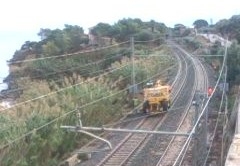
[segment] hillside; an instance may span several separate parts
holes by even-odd
[[[9,62],[10,75],[3,81],[8,84],[8,89],[1,92],[2,99],[13,99],[12,108],[2,108],[0,119],[1,128],[0,137],[1,142],[0,159],[1,165],[56,165],[77,147],[84,145],[90,138],[86,136],[67,132],[60,129],[60,125],[75,125],[77,120],[76,114],[81,112],[84,125],[99,126],[116,121],[132,110],[134,90],[140,92],[148,81],[161,78],[165,83],[176,70],[176,60],[171,57],[172,52],[167,45],[167,40],[174,40],[185,47],[195,55],[213,55],[224,54],[224,49],[220,42],[211,43],[203,37],[196,36],[193,30],[177,23],[174,28],[168,28],[162,23],[154,21],[144,22],[139,19],[121,19],[113,25],[100,23],[90,29],[90,34],[86,35],[80,26],[65,25],[64,29],[41,29],[38,35],[42,38],[40,42],[26,41]],[[198,32],[215,32],[224,36],[228,35],[233,42],[228,51],[228,80],[231,87],[239,83],[239,73],[240,55],[239,34],[240,30],[239,17],[233,15],[231,19],[219,22],[212,26],[198,26]],[[211,64],[221,64],[221,58],[214,58],[209,57],[204,59]],[[231,29],[232,25],[239,30]],[[135,37],[132,42],[129,37]],[[131,85],[135,82],[135,86]]]
[[[134,55],[135,71],[135,81],[139,89],[146,84],[149,79],[153,79],[161,74],[164,75],[169,72],[174,68],[174,62],[169,56],[170,52],[164,44],[165,28],[164,24],[155,23],[153,28],[151,22],[142,22],[138,19],[125,19],[119,21],[117,24],[109,27],[118,29],[122,26],[121,30],[111,35],[102,33],[105,28],[101,29],[104,24],[97,25],[92,29],[93,33],[90,38],[83,33],[81,27],[66,25],[63,30],[55,29],[57,30],[42,29],[39,34],[43,39],[39,42],[27,42],[14,54],[13,58],[9,61],[10,73],[5,82],[9,85],[9,89],[1,93],[4,97],[13,99],[12,108],[3,108],[0,115],[1,131],[0,137],[1,143],[1,165],[55,165],[70,152],[75,148],[84,144],[90,138],[85,136],[76,134],[68,134],[59,127],[62,125],[70,125],[76,123],[76,113],[79,111],[84,112],[82,116],[84,125],[98,126],[118,120],[132,108],[131,92],[132,72],[132,53],[133,43],[129,42],[130,36],[135,35]],[[169,68],[169,71],[164,69]]]

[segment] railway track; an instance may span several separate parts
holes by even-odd
[[[187,138],[183,137],[179,137],[173,136],[166,149],[156,165],[159,166],[167,166],[178,165],[182,165],[183,161],[183,157],[181,161],[175,161],[180,152],[181,148],[184,144]],[[187,56],[192,59],[193,65],[195,69],[195,82],[194,91],[201,92],[206,92],[207,90],[208,84],[207,73],[204,67],[201,62],[197,59],[192,57],[186,52],[180,48],[178,49],[181,51]],[[184,114],[182,119],[176,131],[183,132],[188,132],[192,129],[192,125],[194,118],[195,113],[195,109],[191,108],[191,101],[188,105],[188,108]],[[192,163],[186,163],[186,162],[183,164],[192,165]]]
[[[128,137],[127,137],[109,154],[98,164],[98,166],[105,165],[105,166],[116,165],[126,165],[130,163],[131,163],[131,159],[136,153],[139,149],[139,147],[144,146],[144,144],[148,141],[146,141],[150,136],[146,134],[132,134],[130,133]],[[184,81],[187,77],[187,63],[185,58],[181,56],[177,56],[178,60],[182,63],[179,64],[179,69],[175,80],[173,81],[172,86],[174,90],[172,94],[172,98],[174,102],[176,97],[180,92],[184,85]],[[161,126],[162,124],[166,119],[168,115],[169,114],[165,114],[160,117],[153,117],[150,119],[145,119],[145,123],[138,129],[152,130],[155,130]]]
[[[189,145],[184,154],[180,156],[180,161],[176,162],[172,165],[203,165],[202,161],[206,154],[207,148],[206,143],[207,145],[207,131],[206,132],[203,130],[207,130],[206,118],[206,113],[198,125],[195,134],[197,137],[197,139],[192,139],[189,143]],[[200,102],[199,108],[196,110],[203,110],[204,107],[207,99],[207,90],[209,86],[208,74],[205,67],[203,65],[198,58],[194,58],[195,68],[196,66],[198,73],[197,75],[198,79],[198,84],[197,93],[204,95],[204,97]],[[200,113],[195,114],[195,119],[197,119],[199,114],[202,112],[198,112]]]
[[[179,69],[176,75],[176,79],[172,81],[173,92],[171,96],[173,103],[170,111],[166,114],[159,115],[154,117],[149,117],[141,120],[141,121],[134,129],[154,130],[169,131],[189,131],[191,128],[192,118],[192,114],[189,112],[194,94],[197,89],[204,90],[206,87],[204,81],[200,81],[204,75],[204,69],[199,62],[188,55],[184,51],[180,49],[175,47],[174,49],[175,55],[179,62]],[[100,166],[104,165],[108,166],[117,165],[169,165],[173,164],[174,160],[178,154],[180,150],[185,138],[181,137],[182,138],[165,135],[160,135],[136,134],[129,133],[125,137],[121,142],[117,144],[111,152],[104,155],[103,159],[99,160],[93,164],[79,164],[82,165],[96,165]],[[176,151],[172,153],[173,146]],[[178,98],[178,96],[182,96]]]
[[[147,137],[148,136],[146,133],[136,134],[132,134],[130,133],[118,146],[114,148],[114,149],[110,154],[105,157],[105,159],[100,162],[97,166],[105,165],[106,166],[117,166],[122,165],[127,162],[127,161],[130,157],[136,150],[144,141]],[[153,130],[156,128],[158,124],[160,124],[164,122],[166,116],[162,115],[155,116],[153,117],[149,117],[146,119],[144,119],[142,124],[138,128],[138,129],[149,130]]]
[[[124,146],[123,144],[127,142],[128,139],[131,139],[132,135],[131,133],[127,135],[122,133],[123,134],[115,134],[109,133],[106,139],[110,140],[114,148],[111,152],[111,155],[106,152],[102,152],[97,154],[92,154],[92,158],[95,158],[81,163],[79,165],[83,166],[90,165],[102,165],[107,162],[105,160],[111,160],[109,156],[121,156],[119,155],[114,155],[114,153],[118,153],[117,150],[118,149],[122,149],[119,147]],[[175,79],[174,80],[170,80],[170,82],[173,88],[171,95],[171,99],[174,100],[179,92],[179,90],[183,84],[184,77],[182,77],[182,72],[186,70],[186,63],[182,57],[179,57],[175,55],[178,60],[179,64],[178,63],[178,68]],[[141,126],[145,120],[146,122],[148,118],[147,119],[143,119],[139,122],[138,123],[140,124],[133,128],[129,125],[125,126],[125,128],[134,129],[140,129],[140,125]],[[154,125],[150,126],[142,126],[141,128],[144,128],[154,130]],[[148,136],[144,135],[146,136],[141,137],[137,140],[140,140],[137,142],[141,142],[141,140],[143,140]],[[117,160],[123,160],[127,161],[127,158],[126,160],[121,157],[118,157],[122,159],[114,159]],[[158,119],[158,125],[160,120],[161,122],[161,114],[160,117],[156,118]],[[124,156],[129,159],[130,155],[122,155]],[[132,151],[133,154],[136,149],[137,149],[137,146],[136,146],[135,150]],[[105,155],[105,159],[103,160],[100,160],[100,158],[104,158]],[[94,142],[93,146],[98,144]],[[117,140],[121,140],[122,141],[118,141],[118,142],[116,145]],[[139,119],[137,118],[133,120],[136,122],[136,119]],[[103,146],[97,146],[101,148]],[[122,163],[118,163],[119,166]],[[128,153],[124,152],[127,154],[130,154]],[[152,120],[153,119],[149,120],[152,121]]]
[[[179,91],[178,97],[172,106],[173,111],[168,112],[167,117],[164,123],[163,124],[159,126],[158,130],[162,131],[166,131],[173,132],[177,131],[182,124],[183,118],[184,120],[186,116],[186,112],[191,104],[194,94],[196,87],[195,75],[195,71],[194,66],[192,62],[192,59],[184,54],[176,48],[174,48],[174,52],[180,56],[185,61],[186,65],[185,78],[182,80],[183,84],[180,90]],[[170,141],[175,137],[168,135],[162,135],[160,136],[156,135],[152,135],[149,139],[141,149],[136,156],[136,157],[131,160],[132,161],[126,164],[127,165],[158,165],[162,162],[158,159],[163,159],[169,149],[173,141]],[[177,146],[176,149],[178,148]]]

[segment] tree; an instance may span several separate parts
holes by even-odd
[[[153,36],[151,32],[144,30],[142,31],[137,34],[136,35],[135,39],[141,41],[146,41],[154,39],[153,38]]]
[[[239,84],[240,82],[240,73],[239,75],[240,71],[240,45],[239,45],[235,42],[233,42],[233,43],[229,49],[228,52],[227,60],[228,68],[228,81],[231,83]]]
[[[207,21],[202,19],[197,19],[199,20],[196,20],[193,24],[196,29],[199,29],[203,27],[207,27],[208,26],[208,22]]]
[[[71,48],[70,45],[71,40],[69,36],[63,31],[59,29],[55,29],[57,30],[53,30],[51,35],[50,37],[52,37],[52,41],[51,38],[50,39],[50,41],[54,42],[54,43],[58,48],[61,51],[58,53],[62,54],[67,53],[70,48]]]
[[[174,28],[173,30],[175,35],[178,36],[182,36],[183,32],[187,29],[186,28],[183,24],[176,24],[175,23]]]
[[[163,23],[161,23],[155,22],[155,29],[161,33],[166,33],[167,31],[167,26]]]
[[[117,39],[118,40],[122,41],[125,40],[129,39],[130,36],[135,34],[139,32],[140,32],[141,28],[141,23],[140,25],[139,19],[133,19],[129,18],[127,19],[123,19],[118,21],[118,23],[113,26],[114,30],[114,35]]]
[[[64,41],[68,43],[65,43],[69,45],[68,50],[68,52],[72,52],[77,51],[80,49],[80,45],[83,44],[87,44],[88,42],[88,40],[86,40],[86,36],[84,35],[84,31],[82,27],[76,25],[74,26],[66,24],[65,25],[65,29],[64,27],[63,32],[64,36],[63,36],[66,41]]]
[[[240,42],[240,15],[234,15],[234,17],[233,15],[229,21],[230,21],[228,28],[230,33],[229,36],[230,38],[234,38],[237,39],[238,42]]]
[[[91,29],[91,33],[94,35],[99,36],[106,36],[111,37],[113,32],[113,30],[112,26],[106,23],[99,23]]]
[[[39,33],[37,35],[41,37],[41,40],[47,39],[50,35],[52,32],[50,29],[45,29],[41,28]]]
[[[46,42],[48,43],[42,46],[43,48],[43,54],[49,56],[55,55],[59,54],[60,50],[54,43],[53,41],[48,41],[50,42]]]
[[[229,27],[228,29],[230,22],[230,21],[226,19],[222,19],[224,20],[221,20],[215,24],[215,28],[221,33],[221,35],[225,36],[224,35],[229,33]]]
[[[50,56],[54,55],[59,54],[69,53],[79,51],[81,44],[87,44],[88,42],[88,40],[86,36],[82,27],[75,25],[74,26],[72,25],[65,24],[65,28],[63,30],[57,29],[54,30],[46,29],[41,28],[39,33],[38,34],[40,37],[41,35],[42,43],[42,48],[44,45],[44,53],[46,53]],[[48,47],[50,46],[55,49],[46,49],[46,47]],[[47,50],[54,50],[56,51],[51,51],[49,52],[45,50]],[[50,43],[50,44],[48,43],[49,41]],[[54,53],[56,54],[51,54]]]
[[[236,15],[232,16],[228,21],[227,19],[221,20],[218,22],[217,22],[215,26],[217,30],[222,34],[220,35],[227,36],[228,36],[230,40],[231,39],[236,39],[239,43],[240,41],[240,15]]]

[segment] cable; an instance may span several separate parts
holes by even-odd
[[[227,47],[228,47],[226,43],[225,51],[222,68],[221,69],[218,79],[215,85],[212,93],[209,97],[208,100],[207,100],[202,112],[201,113],[198,118],[189,135],[186,142],[185,143],[182,148],[173,166],[176,166],[178,159],[179,161],[180,156],[183,152],[184,148],[188,145],[187,144],[189,140],[190,142],[191,138],[195,132],[196,129],[201,118],[205,112],[206,109],[211,99],[217,88],[217,87],[219,84],[223,71],[224,67],[226,63],[227,51]],[[184,49],[182,49],[179,47],[182,51]]]
[[[7,144],[3,145],[5,146],[0,147],[0,149],[4,149],[4,148],[9,146],[15,142],[22,139],[36,131],[37,131],[45,127],[50,125],[51,124],[55,122],[61,118],[62,118],[78,110],[78,109],[82,109],[83,108],[96,103],[102,100],[116,95],[121,93],[122,92],[126,91],[127,88],[126,88],[116,93],[108,95],[110,96],[103,97],[94,101],[88,103],[82,106],[63,114],[63,115],[60,116],[41,126],[28,132],[25,134],[11,141]]]
[[[224,85],[222,95],[220,105],[218,112],[217,121],[214,129],[213,136],[213,140],[211,142],[209,149],[207,153],[207,155],[204,161],[204,164],[202,165],[206,165],[207,160],[209,156],[212,146],[213,142],[216,132],[218,126],[220,113],[222,109],[224,98],[224,97],[226,94],[225,95],[226,85],[225,87],[226,81],[226,76],[225,74]],[[223,152],[223,147],[221,150],[221,157]],[[223,136],[222,138],[222,144],[223,142]]]
[[[17,91],[21,91],[27,89],[29,89],[29,87],[24,87],[26,88],[18,88],[10,90],[9,90],[5,93],[2,95],[7,95],[11,93],[13,93]],[[105,69],[101,69],[103,70],[99,70],[88,73],[86,74],[90,75],[103,72],[107,70]],[[54,83],[59,83],[64,81],[64,78],[59,78],[61,79],[54,80],[53,79]],[[29,84],[28,85],[28,86],[31,85],[35,84],[33,82]]]
[[[55,72],[49,73],[43,76],[45,76],[45,77],[57,74],[71,70],[73,70],[85,67],[92,65],[96,65],[100,63],[111,59],[114,58],[118,57],[120,55],[116,55],[116,56],[111,57],[100,60],[99,61],[91,62],[82,66],[77,67],[68,69]],[[15,92],[20,90],[24,90],[26,88],[15,88],[17,89],[12,89],[7,91],[7,93],[8,95],[10,91],[11,94],[11,92]],[[30,77],[31,78],[31,79],[42,78],[42,76],[38,76],[34,77]],[[20,79],[29,78],[29,77],[25,77],[20,77]],[[87,69],[83,69],[80,71],[89,70]],[[106,69],[102,69],[101,71],[105,70]],[[89,74],[91,74],[90,72]]]
[[[213,138],[211,142],[210,146],[205,159],[203,165],[204,166],[205,166],[210,153],[212,147],[213,141],[215,136],[219,121],[220,114],[220,110],[218,113],[217,120],[214,130],[213,134]],[[219,111],[221,108],[220,106],[220,108]]]
[[[227,71],[227,66],[225,66],[225,76],[224,81],[223,94],[225,97],[225,104],[224,117],[223,124],[224,122],[222,130],[222,141],[221,146],[222,144],[221,149],[221,163],[220,165],[222,166],[224,151],[223,153],[224,149],[224,140],[226,127],[228,122],[227,119],[228,121],[227,114],[228,102],[228,98],[226,92],[226,87]]]
[[[1,147],[0,149],[2,149],[10,145],[19,140],[23,138],[25,138],[25,136],[27,136],[38,130],[40,130],[40,129],[53,123],[62,117],[63,117],[71,113],[77,111],[75,110],[79,110],[77,109],[74,110],[69,112],[49,122],[42,126],[38,127],[38,128],[28,132],[28,133],[25,134],[20,137],[19,137],[7,144]],[[141,82],[137,83],[138,86],[140,84],[155,77],[161,73],[158,73],[146,79]],[[88,104],[84,104],[86,105],[79,108],[82,108],[86,106],[91,104],[91,103],[86,103]],[[128,89],[129,88],[126,88],[121,91],[119,93]],[[92,104],[98,102],[97,101],[93,101],[95,102],[92,102]],[[113,93],[112,97],[114,95]],[[110,94],[109,98],[111,96]],[[101,99],[97,100],[100,101],[100,100]]]
[[[48,76],[57,74],[67,71],[77,69],[79,68],[88,66],[94,64],[100,63],[104,61],[104,60],[108,60],[119,56],[118,54],[120,53],[114,53],[117,55],[109,58],[105,58],[105,59],[94,62],[89,62],[91,63],[86,64],[83,66],[78,67],[74,68],[72,68],[68,69],[55,72],[50,73],[43,76]],[[17,89],[12,89],[7,91],[7,93],[5,93],[6,95],[10,93],[22,90],[24,90],[24,88],[15,88]],[[37,76],[35,77],[31,77],[31,79],[42,78],[42,76]],[[19,79],[26,78],[30,78],[28,77],[22,77]],[[148,40],[150,41],[154,41],[159,39],[154,39],[156,40]],[[139,42],[141,42],[140,40]],[[110,55],[112,55],[111,53]]]
[[[216,125],[214,129],[213,138],[213,140],[212,141],[206,157],[204,161],[204,162],[203,166],[205,166],[210,153],[213,142],[215,136],[219,121],[220,111],[221,113],[224,97],[226,88],[225,84],[226,86],[226,76],[227,78],[226,74],[227,70],[225,72],[224,84],[221,100],[220,107],[218,111],[218,113]],[[227,50],[227,46],[226,46],[224,59],[223,61],[222,70],[218,80],[220,80],[222,74],[225,66],[226,66],[226,62]]]
[[[117,82],[120,82],[130,77],[131,75],[131,74],[127,76],[119,79],[118,78]],[[79,99],[85,96],[90,95],[86,93],[80,96],[78,96],[78,100]],[[11,125],[6,128],[0,131],[1,132],[3,132],[7,130],[13,126]],[[1,127],[1,129],[2,129],[2,128]]]
[[[57,73],[59,73],[70,70],[79,68],[84,67],[95,64],[103,62],[106,60],[107,60],[120,56],[118,55],[122,53],[121,52],[117,52],[115,53],[110,54],[106,55],[103,56],[110,56],[112,57],[105,58],[98,61],[88,62],[90,63],[85,64],[82,66],[80,66],[68,69],[55,72],[54,72],[47,74],[47,76],[50,75]],[[41,76],[37,76],[35,77],[30,77],[34,79],[36,78],[43,77]],[[59,66],[57,67],[61,67],[59,68],[66,66],[64,65],[63,66]],[[111,55],[115,55],[116,56],[111,56]],[[19,78],[23,78],[25,77],[21,77]],[[125,55],[120,55],[123,56]]]
[[[93,80],[101,76],[107,75],[108,74],[119,69],[121,69],[129,65],[128,63],[127,65],[125,65],[121,67],[114,69],[99,76],[94,77],[89,79],[86,81],[81,82],[67,87],[65,88],[63,88],[59,90],[52,92],[49,93],[35,98],[19,103],[16,104],[9,108],[4,108],[6,109],[0,110],[3,112],[7,110],[11,109],[15,107],[17,107],[24,104],[40,99],[56,94],[65,90],[68,89],[72,88],[88,81]]]
[[[99,61],[91,62],[82,66],[72,68],[68,69],[55,72],[51,72],[51,73],[44,75],[47,76],[58,74],[63,72],[72,70],[77,69],[84,67],[86,67],[90,65],[96,64],[96,65],[102,62],[115,58],[119,56],[119,54],[121,54],[121,50],[118,51],[120,51],[118,54],[117,52],[113,54],[105,55],[103,56],[116,55],[114,56],[100,60]],[[14,92],[20,90],[24,89],[22,88],[16,88],[16,91],[15,89],[11,89],[10,91],[9,90],[3,94],[5,94],[5,95],[10,93],[7,92]],[[42,78],[44,77],[42,76],[38,76],[34,77],[30,77],[31,79]],[[28,77],[22,77],[19,79],[30,78]],[[83,69],[86,70],[88,69]],[[123,54],[122,56],[124,56]]]
[[[154,39],[145,41],[139,41],[135,40],[134,43],[142,43],[153,42],[161,39],[163,38],[156,38],[158,39]]]
[[[8,65],[16,64],[21,63],[30,62],[42,60],[57,58],[69,56],[77,55],[85,53],[89,53],[103,50],[109,48],[121,45],[129,42],[130,41],[126,41],[124,42],[108,46],[95,49],[93,49],[85,51],[77,52],[69,54],[66,54],[54,56],[39,58],[25,60],[19,61],[9,62]]]
[[[59,119],[64,117],[78,110],[79,109],[81,109],[88,106],[92,104],[94,104],[100,101],[109,97],[111,97],[121,93],[129,89],[127,88],[129,87],[125,88],[116,93],[112,94],[109,95],[88,103],[80,107],[78,107],[78,108],[63,114],[64,115],[62,115],[39,127],[30,131],[23,135],[15,139],[4,145],[0,147],[0,150],[5,148],[9,146],[15,142],[20,140],[33,133],[36,131],[37,131],[55,122]],[[137,85],[139,85],[157,76],[158,75],[160,74],[158,73],[156,74],[155,74],[150,77],[149,77],[146,79],[136,84]]]
[[[108,58],[105,58],[105,59],[94,62],[91,62],[82,66],[75,68],[73,68],[69,69],[56,72],[53,72],[46,75],[47,76],[53,75],[56,74],[70,70],[77,69],[83,67],[84,67],[95,64],[103,62],[103,61],[111,59],[120,56],[118,55]],[[16,88],[14,89],[8,90],[8,91],[3,94],[5,95],[9,95],[7,94],[13,93],[17,91],[22,91],[20,90],[29,89],[27,88]],[[42,76],[37,76],[35,77],[31,77],[32,79],[39,78]],[[23,77],[20,79],[25,78],[29,78],[27,77]],[[104,69],[100,70],[98,71],[104,71]],[[94,72],[90,73],[87,74],[93,74]],[[82,71],[86,70],[88,69],[85,69]],[[97,70],[96,73],[98,72]]]

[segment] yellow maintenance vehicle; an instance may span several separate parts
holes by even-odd
[[[171,86],[167,85],[162,85],[160,80],[157,80],[155,84],[151,83],[147,83],[147,87],[143,89],[144,94],[143,111],[143,112],[147,113],[154,112],[167,111],[170,106],[170,100]]]

